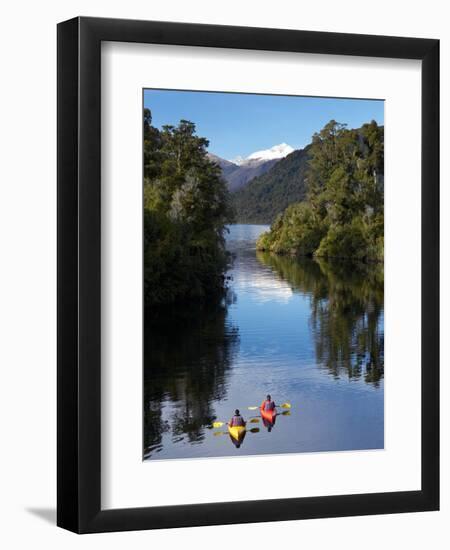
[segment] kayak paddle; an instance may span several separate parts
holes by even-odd
[[[287,409],[291,409],[291,404],[287,402],[280,405],[276,405],[276,407],[281,408]],[[250,406],[249,405],[248,410],[256,410],[260,408],[261,407],[255,406]]]
[[[214,428],[218,428],[222,427],[222,426],[227,423],[220,421],[215,421],[217,422],[213,422],[212,427]]]

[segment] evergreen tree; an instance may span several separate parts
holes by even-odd
[[[382,260],[384,241],[384,129],[373,120],[358,130],[350,130],[344,125],[332,120],[318,133],[314,135],[310,151],[310,158],[306,178],[307,194],[304,202],[292,205],[275,221],[269,233],[262,236],[258,242],[259,249],[283,253],[301,254],[330,257],[353,258],[367,260]]]
[[[195,298],[205,298],[213,293],[217,294],[224,288],[225,272],[229,263],[229,256],[225,249],[224,234],[225,226],[231,219],[231,211],[226,184],[221,177],[219,168],[207,159],[208,140],[196,135],[195,123],[181,119],[179,126],[163,126],[161,131],[151,126],[151,113],[147,108],[144,112],[144,264],[145,298],[147,304],[164,303]]]

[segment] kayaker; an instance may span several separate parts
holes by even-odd
[[[261,407],[262,410],[266,411],[270,411],[274,410],[276,406],[274,401],[272,401],[271,397],[272,396],[268,394],[266,397],[266,399],[262,402]]]
[[[234,415],[230,420],[229,424],[229,427],[235,427],[244,426],[244,428],[246,424],[243,418],[240,414],[240,413],[239,409],[236,409]]]

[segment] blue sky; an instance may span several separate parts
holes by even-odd
[[[166,124],[176,125],[181,118],[195,122],[198,135],[210,140],[209,151],[225,159],[232,159],[238,156],[245,157],[255,151],[265,149],[284,142],[297,149],[303,147],[309,143],[314,132],[319,131],[331,118],[346,124],[351,128],[356,128],[373,119],[384,125],[384,102],[379,100],[368,100],[246,94],[230,93],[174,91],[164,90],[144,90],[144,105],[152,111],[153,125],[159,128]]]

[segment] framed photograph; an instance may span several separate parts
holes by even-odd
[[[81,533],[437,510],[439,501],[439,40],[81,17],[58,24],[58,526]]]

